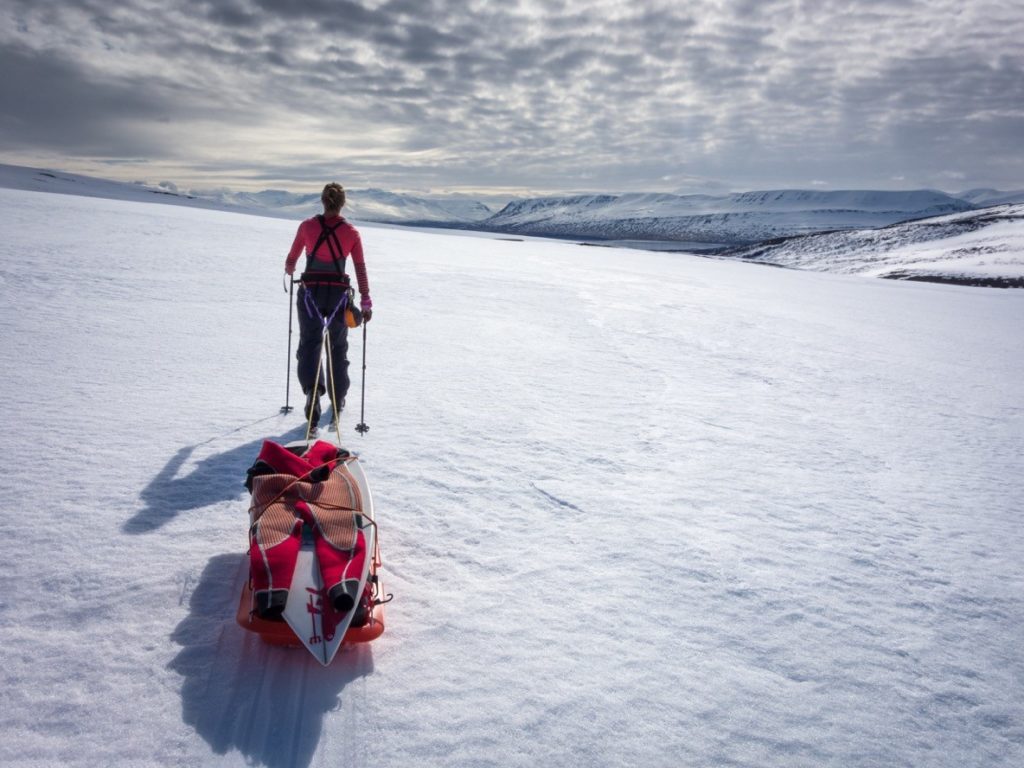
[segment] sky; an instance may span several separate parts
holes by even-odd
[[[351,187],[480,195],[647,191],[691,193],[784,188],[965,189],[1024,188],[1024,5],[1018,0],[728,0],[656,1],[506,0],[502,2],[431,0],[160,0],[0,0],[0,162],[55,168],[128,181],[170,181],[183,188],[318,190],[329,179]]]

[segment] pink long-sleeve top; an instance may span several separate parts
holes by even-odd
[[[308,255],[306,271],[323,271],[334,272],[333,259],[330,247],[326,240],[315,253],[311,253],[321,234],[322,228],[317,216],[304,221],[300,224],[285,263],[285,273],[293,275],[298,260],[303,251]],[[333,227],[341,221],[341,225],[334,231],[342,250],[342,259],[351,255],[360,294],[360,305],[364,310],[372,306],[360,235],[354,226],[339,216],[327,216],[324,221],[328,227]],[[344,272],[344,262],[340,266]]]

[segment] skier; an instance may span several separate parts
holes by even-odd
[[[285,263],[286,275],[293,275],[299,257],[304,249],[307,258],[296,300],[300,337],[296,355],[298,380],[306,397],[305,415],[315,429],[320,418],[320,398],[326,391],[330,396],[336,418],[343,408],[350,381],[348,373],[346,308],[367,323],[372,317],[372,306],[360,236],[357,230],[339,214],[345,203],[345,190],[338,183],[328,183],[323,189],[321,197],[324,213],[306,220],[300,224]],[[360,309],[349,306],[352,295],[349,276],[344,272],[345,260],[348,255],[352,257],[360,294]],[[329,358],[333,370],[328,370],[326,379],[320,364],[322,335],[325,321],[328,325]]]

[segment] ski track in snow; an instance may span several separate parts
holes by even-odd
[[[1024,764],[1024,541],[1020,484],[1024,462],[1024,298],[1021,293],[797,272],[673,255],[363,227],[377,314],[368,329],[367,436],[357,437],[360,340],[354,336],[345,443],[361,452],[378,507],[386,590],[395,593],[384,637],[369,646],[344,649],[327,670],[302,652],[268,648],[233,622],[246,564],[247,497],[241,483],[263,440],[300,437],[302,416],[276,413],[284,398],[287,309],[279,275],[294,223],[219,212],[1,190],[0,285],[5,418],[0,531],[16,548],[0,578],[0,763],[6,765],[265,766],[549,765],[1012,766]]]

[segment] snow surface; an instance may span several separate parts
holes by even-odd
[[[1024,293],[794,271],[675,255],[363,227],[376,314],[368,329],[366,437],[357,437],[358,383],[343,425],[347,443],[361,452],[378,506],[386,588],[394,593],[383,638],[345,651],[325,670],[304,652],[269,648],[236,626],[233,615],[245,573],[247,501],[241,482],[263,439],[298,437],[302,417],[277,413],[284,400],[288,309],[279,276],[295,222],[163,205],[0,190],[0,277],[4,405],[1,533],[12,547],[0,577],[0,765],[27,766],[1019,766],[1024,764],[1024,503]]]

